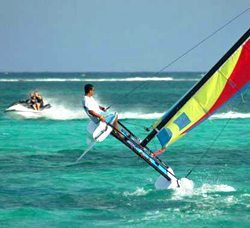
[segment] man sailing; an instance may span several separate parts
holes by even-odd
[[[105,122],[105,119],[107,108],[100,106],[94,98],[93,95],[94,97],[95,90],[93,85],[91,84],[87,84],[84,86],[85,94],[83,102],[84,109],[87,114],[94,123],[98,125],[99,121]],[[115,132],[122,138],[123,138],[123,136],[120,132],[118,126],[118,117],[116,117],[113,123],[113,127]]]

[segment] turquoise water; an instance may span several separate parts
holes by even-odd
[[[169,163],[179,178],[185,176],[189,170],[195,167],[189,178],[194,182],[194,189],[190,192],[175,190],[155,190],[154,183],[159,174],[111,136],[104,142],[96,145],[78,164],[74,163],[86,148],[86,128],[88,121],[81,108],[81,99],[83,92],[83,86],[87,81],[95,84],[98,101],[107,106],[112,103],[112,110],[120,113],[124,124],[143,139],[147,134],[143,127],[148,127],[180,98],[203,75],[199,73],[165,73],[153,78],[152,73],[53,73],[30,73],[14,74],[0,74],[0,180],[0,227],[81,227],[98,226],[115,227],[119,226],[154,227],[183,227],[250,227],[250,221],[250,158],[249,154],[250,142],[250,118],[249,91],[231,101],[214,116],[196,128],[182,139],[171,145],[161,158]],[[3,112],[9,105],[17,100],[25,98],[28,93],[37,88],[52,106],[52,112],[41,118],[31,118],[12,116]],[[155,150],[159,145],[155,139],[150,146]],[[146,84],[142,78],[146,76]]]

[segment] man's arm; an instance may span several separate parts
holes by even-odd
[[[88,110],[89,114],[90,114],[95,117],[99,118],[100,120],[104,122],[105,120],[105,118],[101,115],[97,113],[92,110]]]

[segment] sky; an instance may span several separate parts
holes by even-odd
[[[244,10],[249,10],[211,38],[167,69],[165,71],[208,71],[250,26],[250,0],[140,0],[20,0],[0,0],[0,71],[15,72],[83,72],[94,71],[117,72],[148,71],[157,72],[173,60],[195,45]]]

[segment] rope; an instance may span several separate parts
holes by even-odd
[[[142,128],[147,131],[151,130],[147,127],[142,125],[129,122],[126,121],[126,124],[131,125],[132,125]]]
[[[195,166],[191,169],[189,171],[185,177],[187,178],[193,171],[198,165],[204,157],[211,149],[215,143],[221,135],[224,130],[232,118],[231,116],[227,121],[225,125],[223,127],[219,133],[208,148],[207,149],[204,153],[203,151],[203,153],[198,161]]]
[[[228,119],[225,124],[222,128],[219,133],[208,148],[206,149],[208,150],[205,150],[197,162],[188,172],[185,177],[187,178],[199,164],[206,154],[211,150],[215,143],[219,138],[228,124],[231,120],[232,118],[232,114],[229,119],[228,117]],[[238,105],[240,102],[237,103]],[[230,106],[233,107],[234,105]],[[236,105],[236,103],[235,101],[235,105]]]
[[[176,62],[178,61],[189,53],[195,49],[203,43],[212,37],[217,33],[222,30],[227,26],[230,24],[242,15],[246,13],[249,9],[250,11],[250,7],[241,12],[224,24],[209,35],[203,39],[195,45],[176,58],[174,59],[166,65],[161,69],[152,75],[152,76],[156,76],[160,74],[162,72],[168,68]],[[147,82],[148,81],[144,81],[130,90],[129,92],[122,96],[126,97],[133,93],[135,91],[139,88],[146,84]],[[115,103],[114,101],[109,107],[113,106]]]
[[[199,46],[206,41],[212,37],[217,33],[223,29],[228,25],[232,23],[232,22],[238,18],[250,9],[250,8],[248,8],[246,9],[239,14],[234,17],[226,23],[220,27],[212,33],[199,42],[191,48],[189,49],[181,55],[172,61],[167,65],[161,69],[158,73],[162,72],[163,71],[174,63],[176,62],[183,57]]]

